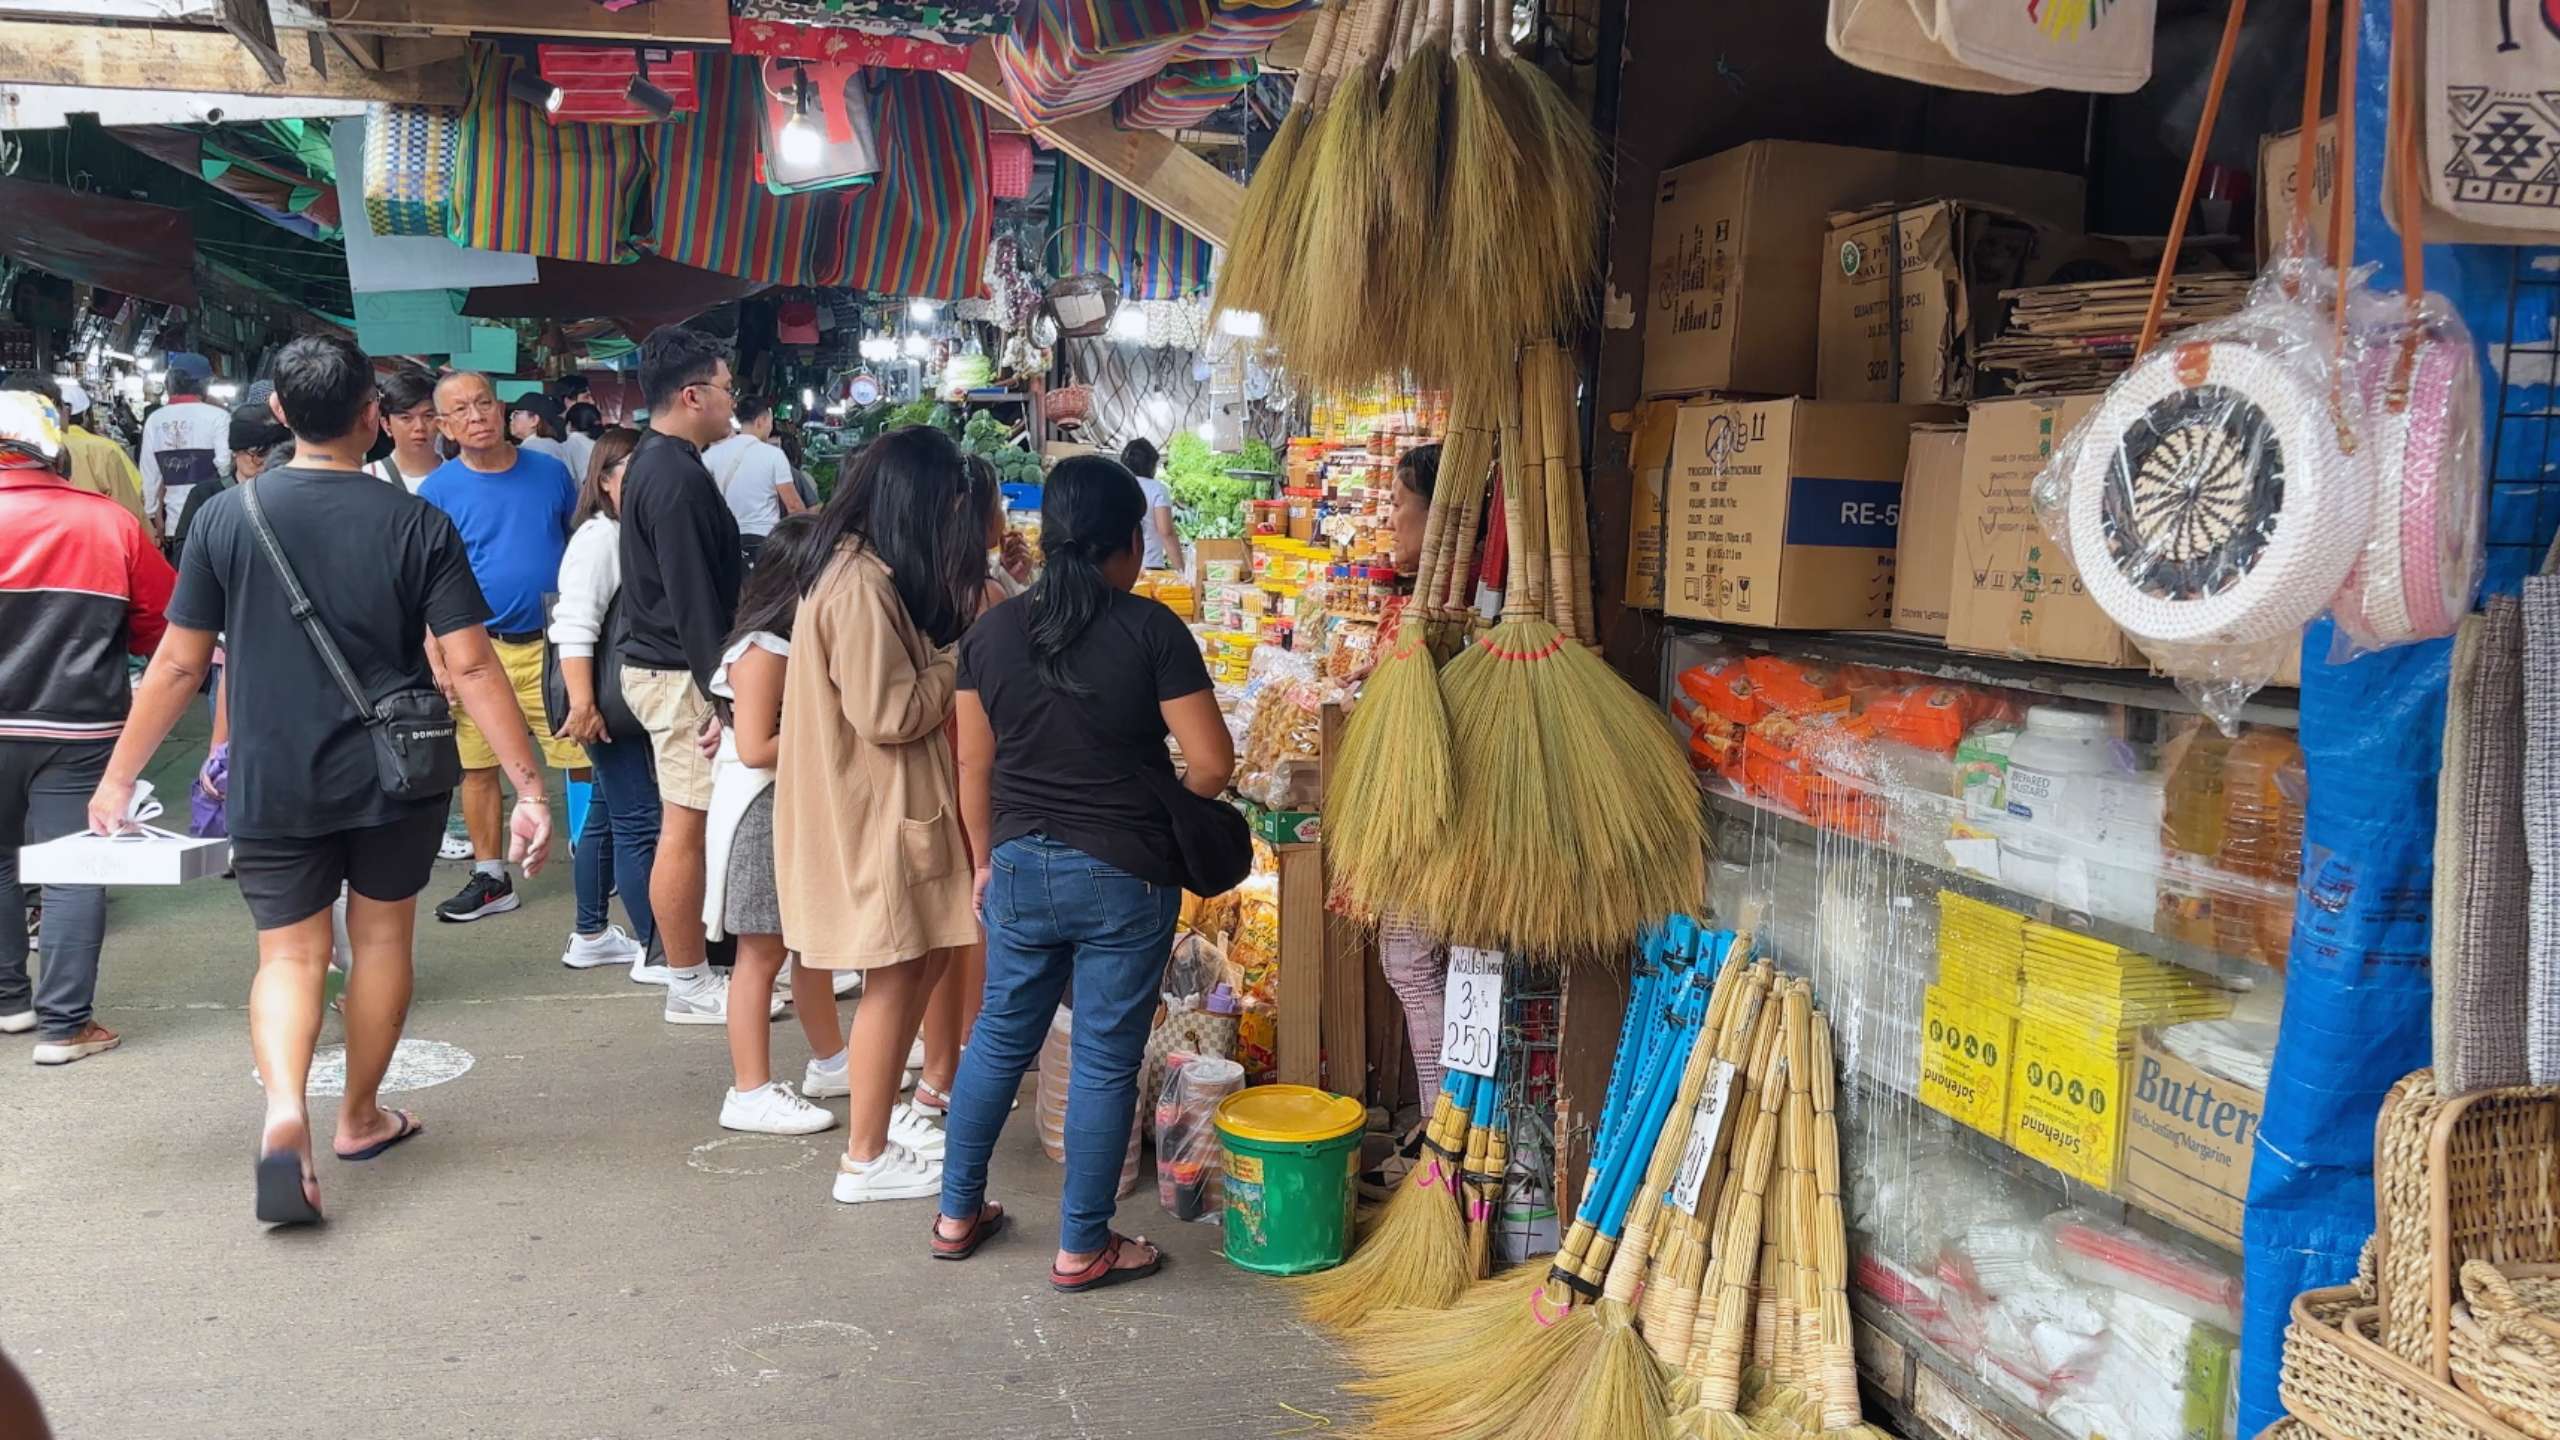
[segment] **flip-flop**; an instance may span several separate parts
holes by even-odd
[[[946,1236],[941,1229],[941,1217],[937,1216],[933,1223],[930,1254],[937,1260],[960,1261],[970,1259],[984,1243],[1002,1231],[1007,1217],[1000,1203],[989,1202],[983,1204],[966,1234],[956,1239]]]
[[[257,1160],[255,1168],[256,1190],[255,1214],[258,1221],[277,1226],[316,1224],[324,1218],[320,1210],[312,1204],[306,1191],[302,1161],[298,1152],[288,1150],[266,1153]]]
[[[1051,1282],[1054,1290],[1062,1294],[1077,1294],[1144,1279],[1158,1272],[1163,1262],[1162,1252],[1141,1237],[1134,1242],[1117,1232],[1112,1232],[1104,1249],[1084,1269],[1070,1273],[1052,1269]],[[1123,1246],[1130,1243],[1149,1244],[1156,1252],[1153,1259],[1141,1266],[1119,1267],[1117,1261]]]
[[[392,1135],[359,1151],[337,1155],[339,1159],[349,1162],[367,1161],[379,1156],[391,1148],[425,1131],[409,1112],[394,1110],[390,1112],[398,1117],[400,1124]]]

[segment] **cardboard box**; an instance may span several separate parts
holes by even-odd
[[[1212,586],[1237,582],[1249,578],[1251,573],[1251,545],[1245,539],[1199,539],[1191,542],[1194,586],[1205,595]]]
[[[2142,655],[2088,594],[2066,550],[2049,536],[2031,504],[2031,484],[2058,444],[2098,403],[2095,396],[2004,398],[1977,403],[1969,411],[1963,476],[1959,488],[1946,639],[1951,648],[2103,666],[2140,667]]]
[[[1633,473],[1629,543],[1624,582],[1624,604],[1632,608],[1658,610],[1663,607],[1663,503],[1681,405],[1673,400],[1643,401],[1625,423],[1630,436],[1630,462]]]
[[[2261,267],[2281,250],[2285,233],[2295,209],[2295,192],[2300,160],[2300,127],[2261,139],[2258,153],[2256,247]],[[2328,227],[2336,191],[2338,132],[2335,116],[2321,121],[2315,143],[2315,161],[2308,231],[2316,251]]]
[[[2043,283],[2080,249],[2078,237],[1977,202],[1950,199],[1891,210],[1834,216],[1824,242],[1818,325],[1817,398],[1921,404],[1961,403],[1975,396],[1975,348],[1995,337],[2007,308],[2001,290]]]
[[[1922,424],[1911,428],[1899,517],[1892,628],[1898,631],[1944,637],[1947,631],[1955,531],[1963,469],[1966,429],[1959,424]]]
[[[2084,184],[2074,176],[2022,168],[1801,142],[1759,141],[1666,170],[1660,176],[1654,222],[1642,393],[1653,396],[1718,390],[1771,395],[1804,395],[1814,390],[1822,239],[1833,212],[1960,194],[2046,224],[2077,230],[2082,222]]]
[[[2153,1215],[2235,1251],[2239,1249],[2254,1142],[2266,1100],[2263,1092],[2211,1075],[2160,1046],[2147,1032],[2135,1051],[2129,1097],[2120,1192]]]
[[[1675,579],[1665,610],[1673,616],[1779,628],[1881,629],[1890,627],[1897,532],[1910,426],[1950,415],[1946,409],[1788,400],[1691,405],[1681,409],[1668,476],[1673,491],[1669,559]]]
[[[222,876],[230,866],[230,841],[220,838],[202,839],[153,828],[143,835],[111,837],[80,833],[21,848],[19,852],[19,881],[29,885],[173,885]]]

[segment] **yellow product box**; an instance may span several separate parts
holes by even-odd
[[[2004,1138],[2010,1109],[2011,1059],[2017,1022],[2009,1011],[1966,998],[1933,984],[1925,990],[1920,1096],[1924,1104],[1994,1138]]]
[[[2025,1021],[2016,1027],[2007,1140],[2012,1147],[2064,1174],[2105,1190],[2113,1186],[2121,1146],[2128,1059],[2121,1033]]]

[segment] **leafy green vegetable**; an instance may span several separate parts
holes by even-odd
[[[1194,432],[1185,429],[1171,437],[1166,446],[1161,474],[1176,501],[1176,531],[1185,539],[1238,537],[1245,533],[1244,506],[1260,489],[1259,478],[1232,476],[1230,471],[1277,470],[1277,462],[1270,445],[1249,439],[1239,452],[1216,452]]]

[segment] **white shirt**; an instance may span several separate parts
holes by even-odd
[[[704,450],[702,460],[721,490],[743,536],[768,535],[783,515],[778,488],[795,485],[789,461],[780,448],[741,431]]]
[[[547,455],[567,465],[567,453],[562,442],[552,440],[544,436],[536,435],[514,442],[519,449],[528,450]],[[583,478],[581,474],[573,471],[572,476],[573,481]]]
[[[576,528],[566,545],[557,580],[558,595],[547,634],[557,654],[564,658],[593,658],[598,643],[605,611],[619,589],[619,525],[614,518],[598,513]]]
[[[426,471],[413,475],[399,469],[396,453],[364,466],[364,473],[389,483],[396,480],[404,486],[413,495],[427,478],[434,473],[437,466],[431,465]]]
[[[145,419],[139,448],[145,511],[166,535],[172,531],[194,484],[211,481],[230,467],[229,414],[224,408],[198,400],[179,400],[162,406]],[[201,461],[199,456],[210,456],[209,464]]]
[[[726,877],[737,830],[752,802],[774,784],[774,770],[747,767],[738,756],[734,727],[723,727],[711,804],[707,813],[704,921],[708,937],[715,940],[723,937]],[[728,677],[729,667],[751,649],[761,649],[788,660],[791,642],[764,630],[740,638],[726,649],[709,685],[712,695],[735,701]]]
[[[1153,513],[1158,508],[1171,509],[1173,503],[1169,485],[1160,479],[1140,478],[1138,482],[1147,499],[1148,513],[1142,519],[1140,528],[1144,546],[1143,567],[1150,569],[1169,568],[1173,562],[1166,554]]]

